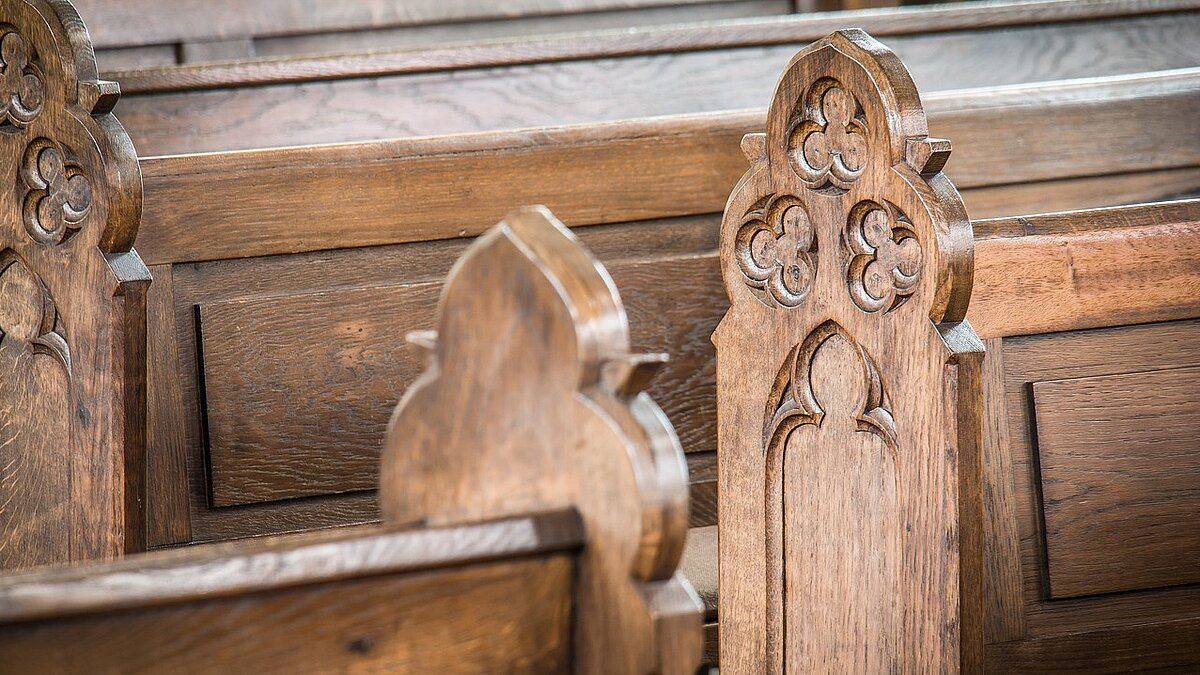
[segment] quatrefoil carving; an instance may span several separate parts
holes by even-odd
[[[800,199],[790,195],[782,195],[771,199],[746,213],[736,239],[736,255],[747,284],[758,291],[755,295],[766,304],[790,308],[798,306],[811,291],[817,268],[817,240],[812,222]]]
[[[834,188],[845,191],[862,174],[867,164],[868,152],[865,117],[857,100],[837,81],[831,78],[823,78],[814,83],[804,95],[798,118],[792,124],[788,140],[789,162],[795,172],[813,189]]]
[[[0,28],[0,108],[3,118],[0,122],[0,129],[18,130],[27,127],[41,112],[45,98],[44,79],[29,45],[19,33],[9,26]]]
[[[90,183],[79,165],[69,162],[60,146],[49,139],[39,138],[30,143],[24,154],[20,172],[21,179],[27,189],[23,204],[23,220],[28,234],[39,243],[53,245],[62,243],[78,230],[91,205],[92,195]]]
[[[872,201],[859,202],[851,211],[846,229],[846,239],[852,254],[847,274],[850,294],[857,307],[867,312],[890,311],[898,307],[912,295],[918,283],[923,262],[920,244],[907,217],[895,205],[888,202],[884,206]]]

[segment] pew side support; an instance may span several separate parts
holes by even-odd
[[[0,100],[0,153],[8,157],[5,225],[0,226],[0,466],[0,568],[116,557],[145,548],[145,373],[146,295],[150,275],[133,248],[143,198],[140,170],[131,141],[111,112],[120,92],[115,83],[99,80],[87,30],[66,0],[31,0],[3,3],[7,10],[0,28]]]
[[[736,673],[842,670],[849,672],[980,671],[983,660],[980,425],[982,344],[965,319],[972,284],[973,242],[971,227],[956,189],[940,171],[951,153],[949,141],[930,138],[916,87],[898,57],[860,30],[836,32],[797,54],[781,77],[768,113],[765,136],[751,136],[742,145],[752,164],[728,201],[721,230],[720,263],[731,307],[713,334],[717,355],[720,642],[722,667]]]

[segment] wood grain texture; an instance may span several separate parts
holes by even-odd
[[[460,239],[266,258],[231,260],[175,267],[176,311],[180,359],[179,383],[187,412],[184,423],[187,439],[193,530],[196,540],[207,541],[378,520],[378,509],[373,492],[260,504],[249,507],[210,509],[202,415],[203,406],[197,375],[195,305],[251,298],[340,291],[376,285],[381,277],[397,283],[440,282],[470,241]],[[579,234],[592,251],[609,265],[624,266],[624,261],[666,256],[690,257],[716,248],[717,228],[713,218],[684,218],[585,228]],[[686,430],[698,428],[684,416],[690,412],[676,405],[670,413],[683,429],[689,451],[699,448],[702,440],[713,450],[712,436],[698,437]],[[707,524],[715,523],[715,486],[695,500],[693,513]],[[657,250],[648,253],[644,247],[646,227],[654,230]],[[375,485],[376,468],[360,461],[366,480]],[[367,457],[377,454],[383,435],[362,449]],[[697,414],[696,422],[711,423],[713,406],[709,397],[707,418]],[[636,344],[651,334],[638,329],[635,321],[633,338]],[[337,435],[330,437],[330,448],[342,444]],[[651,392],[663,392],[657,379],[651,386]],[[664,336],[655,338],[651,346],[665,340]],[[713,283],[714,294],[720,295],[719,286]],[[699,346],[708,349],[707,341],[700,340]],[[637,312],[638,301],[628,310]],[[668,362],[666,371],[676,368]]]
[[[1200,367],[1200,324],[1193,320],[1065,332],[1004,339],[1005,386],[1014,484],[1013,502],[1016,506],[1027,639],[1040,641],[1029,646],[1041,655],[1058,645],[1057,664],[1078,658],[1081,664],[1105,659],[1104,653],[1126,659],[1140,657],[1152,664],[1156,654],[1195,654],[1196,642],[1175,642],[1170,633],[1173,622],[1195,620],[1200,602],[1200,586],[1192,585],[1049,601],[1046,556],[1034,438],[1036,427],[1029,391],[1029,382],[1108,376],[1121,373]],[[1105,648],[1106,630],[1143,626],[1129,634],[1137,638]],[[1024,647],[1018,642],[1009,642],[1000,653],[1016,653]]]
[[[146,510],[147,546],[151,548],[189,542],[193,539],[188,500],[186,454],[186,441],[183,430],[184,414],[181,389],[178,384],[180,366],[176,342],[177,328],[174,313],[174,285],[171,265],[160,265],[150,270],[154,280],[147,296],[147,324],[152,328],[147,335],[147,395]]]
[[[1025,81],[1071,78],[1070,69],[1096,67],[1095,56],[1110,67],[1127,61],[1133,72],[1163,68],[1147,67],[1147,61],[1166,54],[1148,43],[1133,52],[1098,50],[1098,44],[1124,42],[1103,40],[1096,44],[1054,37],[1073,23],[1095,23],[1110,19],[1113,28],[1128,22],[1139,23],[1138,16],[1182,13],[1200,8],[1194,0],[1037,0],[1030,2],[998,2],[985,6],[910,7],[898,10],[849,14],[824,14],[663,27],[632,28],[491,44],[458,45],[437,49],[387,51],[355,55],[338,48],[339,55],[264,60],[199,67],[129,70],[111,73],[132,94],[203,88],[218,88],[309,80],[377,77],[387,75],[638,56],[734,49],[751,46],[788,45],[792,51],[837,29],[853,24],[893,43],[902,37],[957,32],[953,45],[970,50],[970,36],[1020,33],[1025,26],[1045,36],[1048,50],[1056,54],[1047,61],[1068,69]],[[1009,75],[1029,72],[1026,64],[1045,58],[1039,49],[1020,54],[1008,54]],[[989,73],[987,77],[1006,77],[1004,73]]]
[[[740,113],[362,144],[143,159],[147,195],[146,218],[157,224],[140,239],[139,249],[152,264],[286,253],[477,235],[509,209],[528,203],[544,202],[575,227],[719,212],[744,163],[737,148],[742,134],[762,130],[761,114]],[[1112,153],[1122,154],[1121,174],[1200,166],[1200,140],[1188,114],[1200,98],[1200,74],[1185,71],[1079,83],[1011,89],[1000,95],[988,92],[926,97],[935,132],[953,131],[958,150],[947,168],[960,187],[982,187],[1113,174]],[[1024,151],[997,166],[993,129],[1019,125]],[[1117,195],[1097,194],[1096,189],[1114,190],[1111,180],[1074,197],[1058,196],[1069,207],[1103,205]],[[1113,119],[1140,118],[1155,134],[1112,136]],[[473,199],[463,200],[446,184],[471,183]],[[345,213],[354,213],[355,227],[345,226]],[[1111,138],[1111,144],[1092,143],[1095,137]],[[1019,201],[1020,193],[1010,189],[1005,196]]]
[[[333,671],[353,673],[386,672],[502,672],[506,670],[560,672],[569,668],[571,558],[561,556],[508,560],[412,575],[384,575],[267,593],[245,595],[136,612],[1,627],[0,657],[28,672],[71,673],[85,670],[134,673],[181,672],[207,673]]]
[[[976,278],[973,311],[967,316],[983,337],[999,337],[1194,317],[1198,309],[1195,300],[1200,291],[1200,258],[1191,245],[1200,234],[1200,203],[1194,201],[1105,209],[1011,219],[980,224],[1003,232],[1024,231],[1019,247],[1009,245],[1015,240],[1000,236],[981,239],[976,245]],[[1015,294],[1007,280],[1019,277],[1021,293]]]
[[[702,651],[701,604],[688,583],[676,572],[687,528],[687,471],[679,442],[663,413],[644,392],[662,357],[631,354],[626,317],[611,278],[571,234],[542,207],[516,211],[471,246],[451,272],[439,302],[436,336],[420,337],[429,356],[426,372],[405,393],[390,423],[381,466],[380,503],[386,521],[450,523],[527,511],[575,507],[588,533],[588,543],[580,558],[575,606],[573,653],[577,671],[694,673]]]
[[[1077,673],[1110,674],[1138,672],[1143,673],[1191,673],[1200,667],[1200,651],[1195,648],[1200,639],[1200,620],[1192,619],[1146,625],[1133,625],[1113,627],[1092,632],[1041,639],[988,645],[986,667],[988,672],[1007,673]]]
[[[1015,499],[1015,492],[1005,384],[1004,357],[1001,338],[992,338],[985,342],[986,352],[982,372],[984,415],[983,448],[984,497],[984,555],[985,641],[990,644],[1023,638],[1026,632],[1022,590],[1020,547]]]
[[[835,33],[798,54],[784,71],[768,114],[766,136],[748,137],[742,145],[752,163],[726,205],[721,238],[722,275],[731,306],[712,336],[717,352],[720,622],[722,670],[745,673],[826,671],[978,671],[983,663],[980,418],[982,344],[963,320],[970,299],[973,239],[962,201],[941,170],[950,154],[949,141],[928,138],[926,120],[914,83],[896,55],[859,30]]]
[[[332,582],[381,574],[409,574],[502,558],[572,552],[586,543],[578,517],[569,510],[494,520],[443,528],[356,527],[160,551],[101,564],[85,564],[40,570],[7,576],[0,584],[0,622],[24,622],[151,608]]]
[[[441,282],[366,288],[323,293],[201,304],[199,311],[203,357],[208,455],[213,506],[225,506],[375,488],[378,478],[378,455],[390,411],[421,370],[420,356],[403,342],[402,334],[434,328],[433,313]],[[628,307],[634,348],[649,351],[672,350],[673,358],[661,370],[647,392],[671,404],[665,408],[687,450],[713,450],[715,416],[712,347],[706,338],[713,329],[722,298],[715,265],[697,266],[692,258],[612,265],[611,271],[618,285],[637,290]],[[309,392],[298,405],[297,392]]]
[[[376,459],[390,405],[418,374],[418,359],[402,345],[396,329],[431,329],[432,298],[441,284],[427,281],[381,288],[369,285],[381,272],[398,281],[442,274],[462,243],[432,242],[412,248],[349,250],[330,254],[220,262],[187,269],[179,302],[188,312],[194,303],[223,317],[222,323],[199,326],[205,350],[208,444],[196,437],[188,447],[208,450],[218,505],[372,489],[377,481]],[[715,450],[715,361],[705,335],[715,328],[726,306],[715,255],[696,254],[712,244],[708,221],[585,229],[581,232],[606,260],[619,287],[625,289],[634,348],[674,354],[647,390],[673,421],[688,453]],[[1171,227],[1196,218],[1200,202],[1180,203],[980,222],[976,288],[1027,288],[1022,300],[1037,309],[1043,323],[1057,327],[1088,327],[1099,315],[1080,314],[1080,307],[1101,307],[1115,291],[1109,286],[1079,285],[1069,302],[1060,302],[1058,285],[1036,283],[1038,268],[1010,264],[1042,249],[1041,237],[1071,233],[1055,255],[1079,262],[1079,269],[1117,270],[1128,264],[1124,246],[1099,247],[1094,242],[1127,242],[1139,237],[1144,250],[1157,252],[1137,277],[1133,267],[1122,291],[1124,311],[1159,311],[1163,290],[1193,283],[1189,249],[1178,245]],[[979,294],[970,315],[985,330],[1001,334],[1019,333],[1029,321],[1028,313],[1013,313],[1010,299],[998,292]],[[715,523],[714,474],[693,476],[692,525]],[[620,261],[637,252],[642,227],[651,227],[661,239],[664,257]],[[1002,501],[1003,460],[998,457],[989,487],[991,497]],[[1186,303],[1171,311],[1180,318],[1196,314]],[[180,324],[185,343],[196,335],[196,327]],[[989,419],[1003,420],[1002,410],[989,408]],[[375,518],[373,509],[355,518],[359,522]],[[298,521],[287,520],[280,526],[294,530]],[[249,517],[241,511],[228,513],[228,518]],[[302,406],[294,405],[301,392],[307,392]],[[202,454],[194,470],[205,471]],[[207,487],[198,499],[207,505]],[[201,399],[187,403],[200,409]]]
[[[522,51],[553,36],[570,34],[578,38],[579,34],[607,36],[612,33],[624,34],[697,23],[709,24],[729,19],[743,19],[782,15],[791,12],[789,0],[709,0],[703,3],[661,4],[598,11],[516,16],[507,18],[402,26],[350,32],[294,35],[254,38],[256,62],[265,65],[265,59],[306,61],[313,56],[339,54],[344,55],[336,67],[341,73],[365,65],[364,52],[383,54],[389,59],[396,50],[410,51],[449,47],[470,53],[481,43],[518,43]],[[150,62],[149,67],[163,65]]]
[[[1200,432],[1194,422],[1200,418],[1200,368],[1182,368],[1038,382],[1032,384],[1042,500],[1045,521],[1050,597],[1059,598],[1200,582],[1200,455]]]
[[[145,355],[147,270],[132,248],[141,209],[141,182],[135,153],[127,136],[110,112],[119,94],[114,83],[99,81],[86,31],[68,2],[5,1],[0,36],[4,58],[0,153],[11,159],[6,168],[10,197],[0,235],[0,427],[0,569],[115,556],[145,548]]]
[[[118,46],[223,40],[303,33],[349,32],[390,26],[504,19],[529,15],[568,14],[669,5],[702,7],[712,0],[507,0],[482,4],[463,0],[410,0],[401,4],[379,0],[353,0],[336,4],[301,2],[293,0],[266,0],[251,6],[217,0],[183,0],[173,3],[169,12],[151,0],[76,0],[81,12],[88,18],[97,46]]]
[[[646,117],[711,113],[760,107],[767,100],[777,70],[800,45],[748,47],[662,56],[636,56],[471,70],[164,93],[127,97],[120,112],[142,156],[249,149],[593,123]],[[1030,34],[961,33],[895,39],[889,42],[915,67],[917,83],[929,92],[1111,76],[1129,76],[1140,72],[1195,68],[1200,12],[1192,15],[1137,18],[1097,27],[1077,23],[1032,29]],[[1111,57],[1119,44],[1129,54],[1157,51],[1136,62]],[[1039,54],[1051,61],[1013,62],[1009,54]],[[1128,117],[1115,117],[1119,128]]]

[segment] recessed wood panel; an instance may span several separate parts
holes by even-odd
[[[405,388],[423,370],[419,353],[405,342],[407,331],[431,328],[440,283],[422,284],[201,304],[200,317],[212,504],[220,506],[376,488],[378,457],[387,420]]]
[[[1039,382],[1032,384],[1035,411],[1051,597],[1059,598],[1179,584],[1200,581],[1200,425],[1200,368],[1195,367]]]
[[[418,354],[404,342],[407,332],[433,328],[433,311],[441,283],[426,283],[208,303],[199,306],[212,505],[227,506],[376,488],[383,433],[396,402],[422,369]],[[662,261],[643,261],[612,265],[610,271],[626,298],[634,350],[669,352],[671,360],[655,378],[648,392],[661,404],[688,451],[713,451],[715,404],[712,346],[708,338],[715,326],[724,296],[712,258],[702,256]]]

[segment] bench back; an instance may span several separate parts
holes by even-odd
[[[387,531],[312,535],[134,556],[118,563],[11,578],[0,583],[0,651],[5,661],[64,670],[97,660],[123,669],[331,668],[362,667],[463,671],[517,670],[642,673],[693,673],[701,655],[701,606],[692,588],[676,571],[687,530],[687,470],[674,429],[643,391],[662,357],[631,354],[625,312],[607,273],[545,209],[519,210],[472,245],[449,275],[438,310],[439,334],[413,336],[429,353],[429,367],[396,408],[383,460],[381,492]]]
[[[0,156],[7,157],[8,195],[0,207],[7,215],[0,227],[0,371],[5,374],[0,401],[0,568],[118,556],[144,547],[145,294],[150,276],[132,246],[140,218],[142,189],[138,162],[130,139],[110,112],[120,93],[115,83],[100,81],[86,31],[69,2],[54,0],[4,2],[5,15],[0,18]]]
[[[785,69],[769,109],[766,134],[751,134],[742,143],[752,165],[734,190],[725,209],[720,246],[722,276],[731,307],[713,334],[717,358],[721,661],[734,672],[884,671],[978,671],[982,663],[980,376],[983,346],[964,319],[972,287],[973,236],[961,199],[941,170],[950,153],[950,142],[930,137],[916,87],[897,57],[867,34],[853,29],[833,34],[799,53]]]

